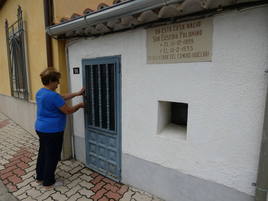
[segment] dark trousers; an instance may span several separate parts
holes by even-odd
[[[55,172],[58,162],[60,159],[63,141],[63,133],[65,132],[51,133],[44,133],[36,131],[39,137],[39,149],[36,168],[36,179],[39,181],[43,181],[43,185],[45,186],[49,186],[54,184],[55,182]]]

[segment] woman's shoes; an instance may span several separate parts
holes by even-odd
[[[40,186],[43,182],[42,180],[36,180],[36,184],[37,182]]]
[[[63,184],[63,181],[57,181],[52,185],[55,187],[63,186],[64,182]]]

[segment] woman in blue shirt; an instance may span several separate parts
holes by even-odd
[[[53,185],[57,185],[61,184],[55,180],[55,172],[60,156],[62,148],[64,130],[66,125],[66,115],[71,114],[84,107],[84,103],[82,102],[76,105],[72,106],[68,106],[64,101],[77,96],[83,95],[85,89],[81,89],[79,92],[62,95],[59,94],[55,91],[58,87],[61,74],[58,72],[50,68],[48,68],[40,74],[41,80],[44,86],[36,93],[37,113],[35,125],[35,129],[39,137],[39,149],[37,161],[36,172],[36,176],[37,182],[41,183],[47,187],[52,187]]]

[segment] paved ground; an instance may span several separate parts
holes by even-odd
[[[8,192],[6,188],[0,180],[0,201],[17,201],[17,199]]]
[[[22,129],[21,127],[1,113],[0,114],[0,179],[3,184],[0,183],[0,201],[11,201],[15,200],[30,201],[66,201],[64,200],[73,201],[161,201],[159,198],[129,186],[119,183],[117,183],[87,168],[80,162],[73,160],[61,161],[58,166],[56,173],[57,177],[64,181],[64,186],[53,188],[55,189],[48,190],[36,183],[34,178],[35,174],[36,157],[38,146],[38,141],[37,137]]]

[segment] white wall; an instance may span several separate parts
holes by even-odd
[[[2,112],[21,126],[30,133],[35,136],[37,136],[35,131],[34,128],[36,109],[36,105],[34,102],[30,102],[22,100],[9,96],[4,95],[0,95],[0,111]]]
[[[254,194],[254,188],[250,184],[256,181],[257,168],[262,129],[267,81],[267,76],[264,72],[267,67],[268,45],[267,35],[268,29],[268,8],[257,8],[240,12],[236,11],[219,15],[214,18],[213,49],[212,62],[167,64],[151,65],[146,64],[146,32],[143,28],[126,32],[108,35],[97,38],[83,39],[69,43],[69,58],[70,68],[77,66],[81,67],[81,58],[91,58],[118,55],[122,55],[122,148],[123,152],[167,167],[175,169],[181,172],[219,183],[249,194]],[[158,100],[167,101],[185,102],[189,104],[187,134],[186,140],[161,135],[157,135]],[[76,136],[84,137],[83,110],[74,115],[74,128]],[[71,91],[77,91],[82,85],[82,75],[71,75]]]

